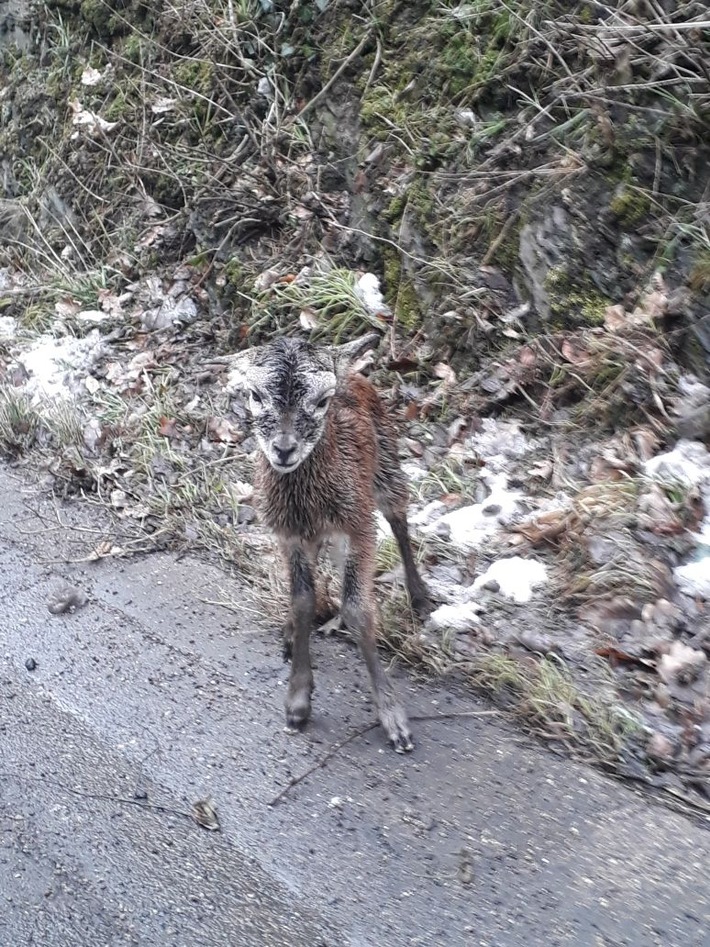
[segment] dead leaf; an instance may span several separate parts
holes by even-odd
[[[151,105],[151,109],[152,113],[157,115],[166,113],[172,111],[175,107],[177,100],[173,98],[165,97],[158,97]]]
[[[607,307],[604,314],[604,324],[607,329],[612,332],[616,332],[626,327],[628,320],[626,311],[622,305],[612,305]]]
[[[463,417],[458,416],[448,426],[447,431],[447,438],[448,446],[451,446],[457,442],[468,426],[468,421]]]
[[[176,438],[180,436],[177,425],[176,419],[170,419],[162,415],[159,422],[158,429],[158,435],[168,438]]]
[[[74,114],[72,120],[72,125],[86,128],[90,136],[96,136],[98,132],[106,133],[115,128],[120,123],[116,122],[110,122],[104,119],[99,115],[83,107],[84,106],[76,99],[69,103]],[[79,132],[74,132],[70,138],[74,139],[78,136]]]
[[[577,340],[573,339],[565,339],[562,344],[561,348],[561,352],[564,358],[572,364],[578,366],[588,363],[591,357],[590,351]]]
[[[637,501],[638,521],[639,527],[650,531],[657,535],[665,536],[678,535],[684,532],[685,526],[677,511],[677,504],[672,503],[659,483],[650,483],[641,495]]]
[[[204,800],[199,800],[194,803],[192,807],[192,815],[197,824],[210,831],[220,831],[220,823],[211,797]]]
[[[111,556],[118,556],[124,554],[125,550],[115,544],[110,540],[104,540],[89,554],[88,558],[90,561],[94,561]]]
[[[88,65],[83,71],[80,80],[82,85],[87,86],[95,86],[102,80],[102,73],[98,70]]]
[[[407,421],[413,421],[417,419],[419,415],[419,405],[414,401],[410,401],[407,406],[404,412],[404,419]]]
[[[80,304],[70,297],[64,297],[56,302],[54,307],[57,314],[61,317],[73,316],[81,310]]]
[[[311,307],[307,307],[302,309],[299,315],[299,322],[304,331],[312,331],[318,327],[318,319],[316,311]]]
[[[445,386],[454,385],[457,379],[455,373],[451,367],[441,361],[434,366],[434,376],[443,380]]]
[[[637,655],[630,653],[615,645],[607,645],[595,649],[594,653],[601,657],[607,658],[613,664],[624,663],[640,665],[648,667],[655,667],[654,663]]]
[[[526,367],[531,367],[536,365],[538,361],[538,356],[534,349],[530,346],[526,345],[521,348],[518,353],[518,360],[520,364]]]
[[[570,528],[574,514],[570,511],[565,509],[557,509],[540,514],[533,520],[517,524],[510,528],[514,531],[520,533],[533,545],[538,545],[545,542],[553,542]]]
[[[528,475],[533,478],[538,478],[548,480],[552,477],[554,469],[552,461],[546,460],[537,463],[528,471]]]
[[[242,439],[242,432],[226,418],[213,416],[208,419],[207,424],[207,433],[210,440],[225,443],[240,443]]]
[[[668,762],[673,758],[675,750],[673,743],[669,738],[656,730],[652,735],[649,740],[646,747],[646,751],[649,757],[657,761]]]
[[[113,508],[119,510],[123,509],[126,505],[128,501],[127,494],[122,490],[116,488],[110,492],[110,501]]]
[[[107,288],[100,288],[97,293],[97,297],[103,311],[117,317],[123,313],[123,307],[120,298]]]

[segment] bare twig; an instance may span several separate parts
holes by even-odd
[[[319,769],[323,768],[331,758],[350,743],[379,726],[379,722],[374,722],[354,732],[350,736],[335,744],[313,765],[297,776],[292,778],[280,792],[266,804],[270,807],[274,807],[286,796],[289,791]],[[418,722],[442,720],[460,718],[468,718],[492,716],[501,716],[500,712],[495,710],[448,712],[429,715],[420,715],[409,717],[413,721]]]

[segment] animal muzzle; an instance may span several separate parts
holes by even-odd
[[[275,437],[272,442],[269,458],[271,464],[277,471],[284,472],[294,469],[300,462],[302,458],[299,449],[299,443],[294,435],[290,433],[282,432]]]

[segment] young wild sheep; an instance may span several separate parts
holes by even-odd
[[[415,565],[406,518],[408,492],[398,459],[396,433],[372,383],[353,371],[354,361],[379,340],[375,333],[339,347],[315,347],[304,340],[285,338],[229,357],[231,386],[246,388],[255,431],[260,448],[256,484],[258,503],[263,520],[275,532],[288,568],[291,597],[290,617],[285,628],[285,648],[292,661],[285,707],[288,726],[301,727],[310,716],[313,679],[308,640],[317,615],[315,572],[319,548],[330,537],[347,539],[347,552],[343,571],[341,616],[347,628],[359,638],[381,724],[397,753],[413,749],[409,723],[377,655],[374,580],[376,541],[375,506],[379,507],[391,526],[401,552],[412,607],[420,614],[428,613],[429,595]]]

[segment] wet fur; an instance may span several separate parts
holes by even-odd
[[[312,627],[324,610],[316,592],[317,555],[322,542],[333,535],[347,537],[348,551],[343,573],[341,615],[347,627],[359,637],[381,722],[392,744],[399,752],[413,748],[407,718],[377,657],[374,576],[376,542],[375,507],[379,507],[391,525],[401,550],[412,606],[420,613],[428,612],[428,593],[415,564],[406,521],[408,490],[398,460],[396,431],[374,387],[367,379],[350,371],[347,354],[339,356],[339,350],[316,350],[306,343],[284,340],[261,349],[255,360],[256,377],[268,386],[273,411],[255,418],[255,426],[261,424],[263,433],[273,422],[273,414],[286,419],[299,438],[309,437],[308,423],[300,416],[299,405],[309,395],[309,377],[320,383],[320,372],[331,368],[337,379],[335,391],[306,457],[297,468],[284,474],[275,470],[263,452],[259,454],[256,485],[261,517],[277,536],[287,565],[291,592],[291,613],[287,625],[292,663],[286,706],[287,722],[296,727],[308,720],[313,683],[308,640]]]

